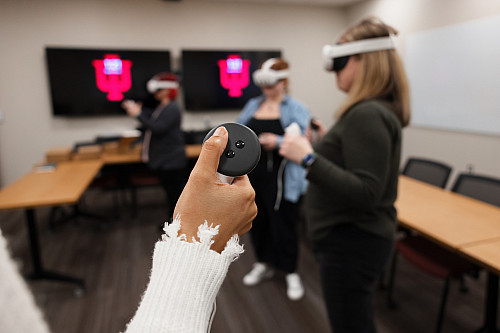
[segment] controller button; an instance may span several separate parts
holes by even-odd
[[[245,144],[245,142],[241,140],[237,140],[235,144],[236,148],[240,149],[244,148]]]
[[[231,150],[228,150],[225,155],[227,156],[225,157],[232,158],[235,156],[235,152]]]

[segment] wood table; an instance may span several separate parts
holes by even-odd
[[[132,149],[125,152],[104,152],[99,159],[61,162],[57,163],[55,170],[47,172],[37,172],[37,168],[13,183],[0,190],[0,210],[19,209],[25,209],[33,268],[33,272],[28,276],[32,279],[47,279],[75,283],[84,289],[84,280],[52,272],[44,269],[41,258],[39,241],[34,210],[39,207],[50,206],[73,205],[75,214],[88,215],[78,210],[78,202],[84,192],[101,169],[102,165],[128,164],[141,163],[140,149]],[[186,154],[189,159],[195,159],[199,156],[201,149],[201,144],[186,145]]]
[[[62,162],[58,163],[54,171],[46,172],[38,172],[34,170],[15,182],[0,190],[0,210],[19,209],[25,209],[29,237],[33,271],[28,277],[32,279],[44,279],[61,281],[75,283],[84,289],[84,284],[83,280],[45,270],[42,263],[35,214],[34,210],[39,207],[50,206],[56,206],[68,204],[76,205],[83,193],[102,167],[102,161],[98,160],[92,161],[84,161]]]
[[[500,237],[499,239],[493,240],[486,242],[468,246],[461,248],[461,252],[462,252],[471,259],[479,263],[486,268],[495,274],[500,275]]]
[[[396,207],[398,211],[398,223],[419,233],[423,236],[473,261],[480,266],[488,270],[488,276],[484,324],[476,333],[496,333],[500,332],[496,327],[498,304],[498,296],[500,265],[500,207],[498,207],[403,176],[400,175],[398,196]]]
[[[103,152],[101,156],[102,162],[107,165],[114,164],[142,163],[141,156],[141,149],[132,149],[124,152]],[[186,156],[189,159],[195,159],[200,155],[202,144],[191,144],[185,146]]]
[[[33,208],[65,204],[71,204],[76,203],[102,166],[101,160],[93,160],[91,161],[84,161],[62,162],[58,163],[54,171],[50,172],[39,172],[33,170],[18,180],[11,184],[0,190],[0,210],[14,209],[19,208]]]
[[[398,222],[403,226],[419,232],[424,236],[452,250],[457,250],[462,247],[484,242],[484,241],[500,239],[500,208],[486,203],[421,182],[405,176],[400,176],[398,198],[396,204],[398,211]]]
[[[500,331],[496,327],[498,308],[499,280],[500,270],[500,239],[495,240],[490,240],[486,242],[465,246],[461,248],[461,252],[470,259],[480,265],[488,269],[487,293],[485,303],[486,301],[485,307],[486,309],[483,327],[475,333],[488,333],[492,332],[497,333]]]

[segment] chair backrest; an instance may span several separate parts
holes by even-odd
[[[491,177],[471,174],[463,173],[458,175],[452,189],[452,191],[493,205],[500,206],[500,179]]]
[[[432,185],[443,188],[445,187],[451,172],[452,168],[449,166],[443,163],[427,159],[419,158],[415,158],[413,157],[408,159],[403,169],[402,174],[409,177],[413,178]]]

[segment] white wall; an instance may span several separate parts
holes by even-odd
[[[500,1],[496,0],[388,0],[378,0],[352,6],[347,11],[347,19],[349,25],[357,23],[361,18],[370,15],[377,16],[400,31],[400,38],[398,47],[402,50],[403,60],[405,55],[404,44],[405,37],[412,33],[462,23],[487,17],[500,15]],[[472,164],[475,172],[500,177],[500,136],[475,134],[477,133],[458,132],[416,127],[411,126],[404,130],[403,161],[410,155],[425,156],[447,162],[455,169],[450,183],[452,183],[457,172],[466,171],[467,164]],[[498,31],[491,31],[491,43],[498,43]],[[498,89],[497,86],[490,89]],[[474,64],[463,64],[469,66]]]
[[[404,38],[410,33],[500,14],[500,0],[378,0],[355,5],[345,10],[322,7],[263,5],[184,3],[173,3],[156,0],[50,0],[42,1],[20,0],[0,0],[0,110],[6,118],[0,125],[0,185],[4,186],[19,178],[44,157],[44,152],[54,146],[69,146],[75,142],[93,139],[100,132],[133,128],[136,124],[133,120],[123,117],[72,120],[52,117],[44,54],[45,45],[83,47],[154,48],[170,49],[174,57],[174,67],[178,65],[181,48],[281,48],[292,66],[291,94],[308,105],[313,114],[328,125],[332,123],[332,115],[343,96],[335,89],[334,76],[323,71],[321,67],[320,49],[324,43],[332,41],[349,25],[368,15],[376,15],[397,28],[402,35],[398,46],[404,56]],[[403,160],[410,155],[426,156],[449,162],[458,171],[463,171],[469,163],[473,164],[476,172],[500,176],[500,137],[413,127],[405,129]],[[203,128],[204,114],[185,113],[183,128]],[[211,114],[211,124],[235,120],[237,112]],[[496,32],[492,32],[492,42],[497,40]]]
[[[70,119],[53,117],[51,113],[49,91],[44,54],[44,46],[54,46],[114,48],[153,48],[170,49],[174,58],[174,66],[178,65],[181,48],[204,48],[213,49],[236,48],[280,48],[291,64],[291,94],[308,105],[313,114],[328,124],[332,124],[332,114],[342,96],[335,89],[334,77],[324,72],[321,67],[321,47],[328,42],[332,42],[345,26],[346,20],[344,10],[323,7],[283,6],[276,5],[208,4],[202,2],[174,3],[155,0],[48,0],[41,1],[21,0],[1,0],[0,7],[0,109],[5,115],[5,121],[0,126],[0,185],[4,186],[12,182],[30,170],[33,164],[43,159],[45,151],[54,146],[70,146],[77,141],[92,140],[98,133],[133,128],[137,125],[134,120],[124,117]],[[185,114],[183,128],[202,128],[205,114]],[[237,112],[211,114],[211,124],[235,120]]]

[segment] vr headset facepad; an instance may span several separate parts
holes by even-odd
[[[256,85],[260,87],[265,86],[272,86],[279,82],[280,79],[288,78],[289,73],[288,70],[274,70],[270,68],[277,62],[277,58],[272,58],[265,61],[260,69],[256,70],[253,74],[253,80]]]
[[[179,86],[178,82],[172,81],[162,80],[162,81],[154,79],[152,79],[147,82],[147,89],[149,93],[154,94],[157,90],[164,89],[177,89],[180,87]]]
[[[325,45],[322,52],[324,64],[324,68],[329,71],[337,72],[344,68],[347,63],[349,56],[369,52],[386,50],[395,49],[393,37],[389,36],[390,37],[383,37],[359,40],[356,41],[333,45]]]

